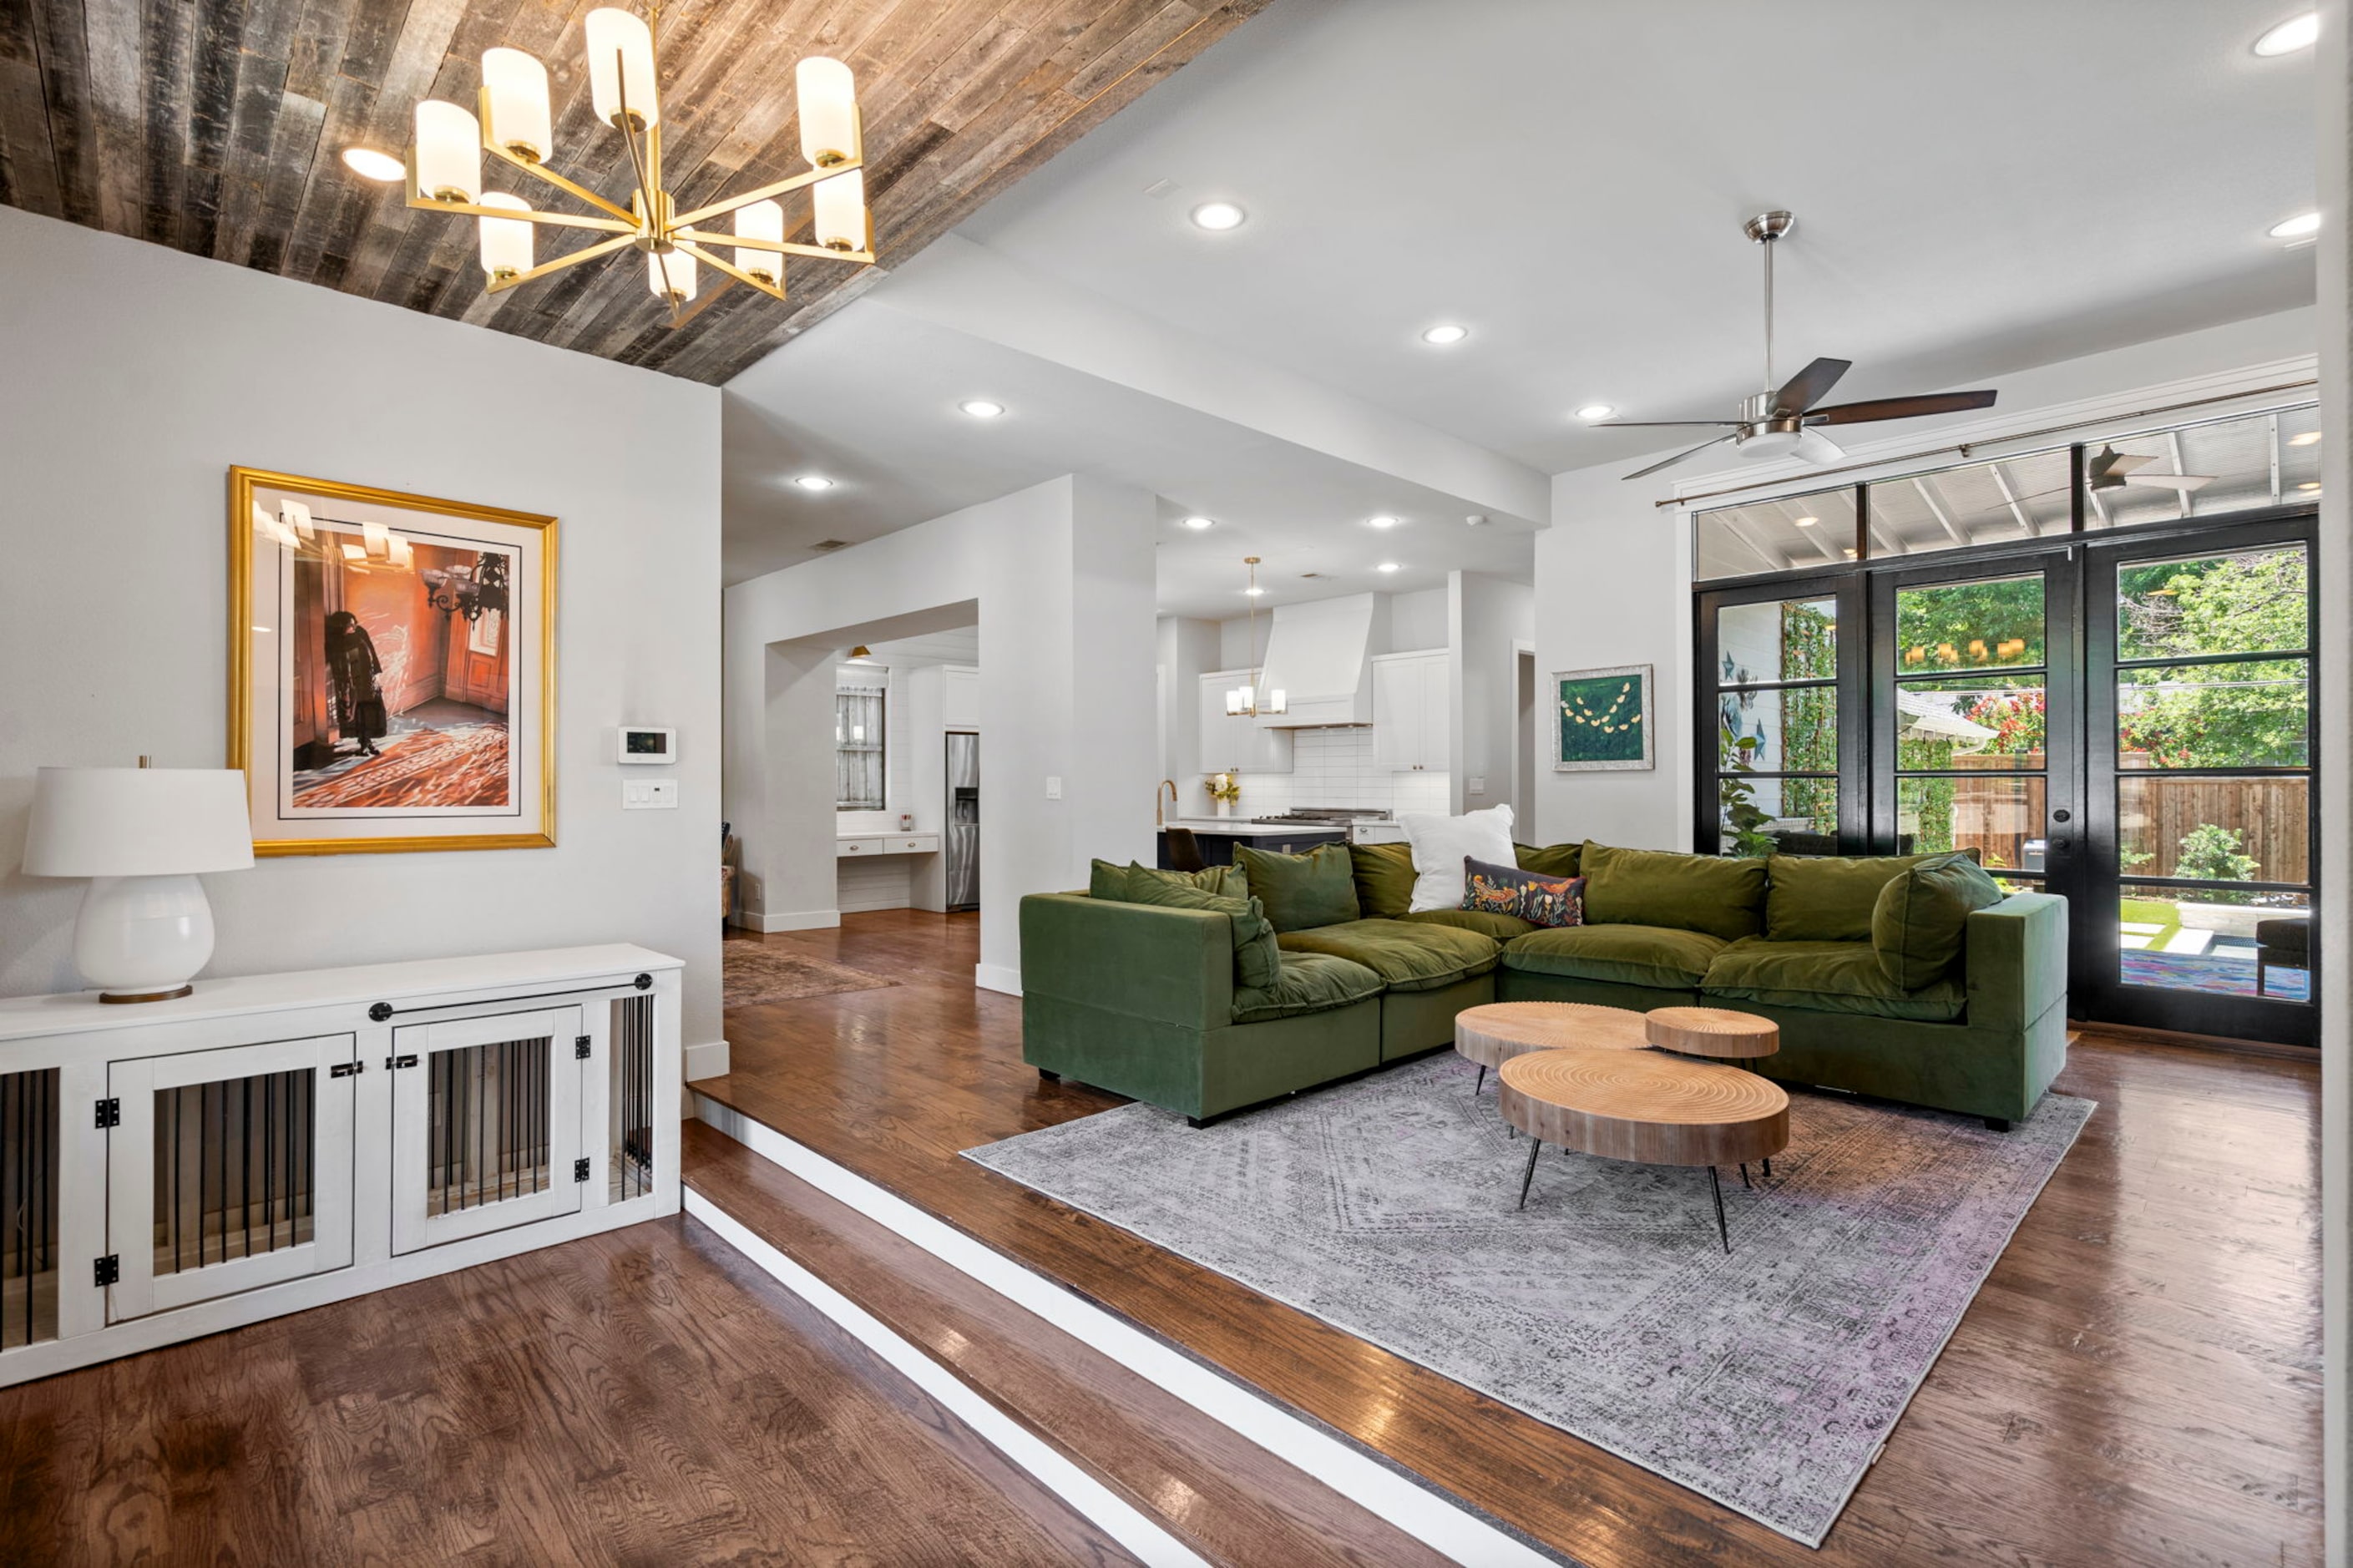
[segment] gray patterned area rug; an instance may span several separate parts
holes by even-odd
[[[1732,1256],[1721,1251],[1704,1170],[1650,1167],[1546,1150],[1525,1212],[1514,1210],[1528,1145],[1507,1139],[1489,1085],[1472,1099],[1473,1068],[1450,1052],[1193,1131],[1176,1115],[1135,1103],[965,1152],[967,1158],[1649,1468],[1810,1546],[1820,1543],[2031,1204],[2095,1107],[2055,1093],[2008,1134],[1988,1131],[1978,1120],[1794,1090],[1789,1146],[1755,1191],[1724,1170]]]

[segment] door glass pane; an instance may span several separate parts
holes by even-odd
[[[427,1058],[430,1068],[427,1214],[439,1215],[539,1193],[551,1185],[548,1037],[443,1050]]]
[[[2122,769],[2174,769],[2305,766],[2309,761],[2308,671],[2301,658],[2168,667],[2141,667],[2119,672],[2117,688],[2118,766]]]
[[[1895,692],[1898,762],[1900,771],[2039,771],[2046,767],[2046,694],[2041,676],[1990,675],[1979,678],[1898,683]]]
[[[2045,626],[2042,576],[2039,574],[1900,589],[1896,595],[1896,674],[1917,675],[1954,669],[2042,665],[2045,661]]]
[[[2305,894],[2211,891],[2126,882],[2120,886],[2121,978],[2126,984],[2305,1002],[2311,998],[2309,900]]]
[[[1818,772],[1835,774],[1838,765],[1836,689],[1829,686],[1724,692],[1719,700],[1720,732],[1732,753],[1725,758],[1725,771],[1751,770],[1764,772]]]
[[[153,1274],[159,1278],[262,1255],[314,1240],[315,1073],[308,1068],[155,1090],[153,1126]]]
[[[2318,499],[2320,482],[2318,410],[2310,405],[2269,414],[2242,416],[2086,445],[2086,527],[2094,529],[2214,516]],[[2183,474],[2192,478],[2186,487],[2168,482]]]
[[[1905,778],[1897,781],[1898,854],[1925,853],[1977,848],[1981,864],[1990,871],[2017,870],[2038,872],[2044,870],[2045,784],[2043,778],[1989,775],[1982,777]]]
[[[2307,850],[2308,778],[2305,776],[2202,778],[2141,773],[2117,779],[2117,831],[2121,868],[2126,875],[2301,884],[2311,879]]]
[[[2305,650],[2309,645],[2306,561],[2304,547],[2295,546],[2126,564],[2118,573],[2118,658],[2128,660],[2215,654]]]
[[[1835,678],[1837,673],[1837,628],[1835,599],[1826,597],[1758,602],[1723,606],[1717,613],[1718,684],[1726,687]]]
[[[1850,486],[1808,495],[1712,510],[1695,514],[1695,575],[1703,581],[1826,565],[1842,565],[1855,558],[1855,490]]]
[[[59,1074],[56,1068],[0,1074],[0,1350],[57,1337],[58,1244]]]
[[[1729,856],[1757,856],[1776,853],[1797,855],[1832,855],[1838,852],[1837,784],[1835,779],[1794,779],[1727,774],[1719,779],[1719,820],[1721,853]]]
[[[2063,448],[1871,484],[1866,491],[1871,555],[1875,559],[2069,533],[2073,529],[2069,451]]]

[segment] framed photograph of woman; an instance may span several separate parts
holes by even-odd
[[[555,518],[237,467],[229,471],[231,681],[228,765],[246,771],[258,856],[553,847],[554,837],[553,626],[557,525]]]

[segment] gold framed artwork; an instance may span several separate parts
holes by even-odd
[[[238,467],[228,471],[230,622],[228,765],[246,772],[257,856],[538,847],[554,845],[554,588],[558,522],[552,517]]]

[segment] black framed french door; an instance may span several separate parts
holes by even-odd
[[[1852,574],[1721,590],[1704,596],[1695,629],[1702,696],[1694,777],[1701,853],[1861,854],[1865,842],[1865,726],[1852,721],[1852,692],[1862,677],[1864,645],[1862,581]]]

